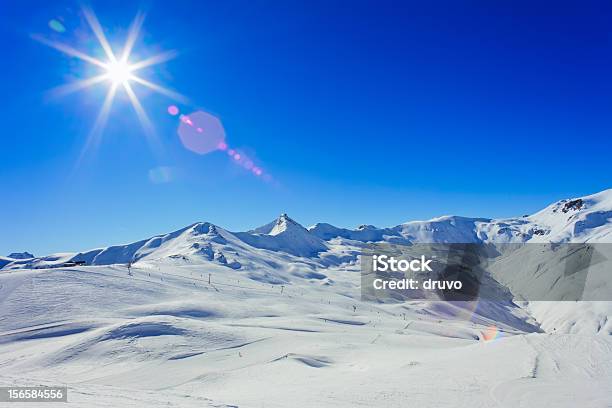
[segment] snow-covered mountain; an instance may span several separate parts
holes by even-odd
[[[77,253],[64,253],[35,258],[28,253],[14,254],[0,259],[0,268],[8,269],[21,268],[43,268],[81,261],[88,265],[102,265],[119,264],[148,259],[177,259],[216,262],[235,268],[248,263],[258,263],[257,254],[287,257],[310,258],[316,261],[339,262],[354,261],[355,257],[345,255],[364,243],[376,242],[405,243],[472,243],[575,242],[612,242],[612,189],[588,196],[561,200],[530,216],[502,219],[471,218],[456,216],[444,216],[425,221],[413,221],[387,228],[377,228],[371,225],[362,225],[355,229],[340,228],[324,223],[317,224],[307,229],[285,214],[265,225],[247,232],[231,232],[207,222],[200,222],[170,233],[124,245],[118,245]],[[342,252],[345,256],[337,257],[337,252]]]
[[[315,256],[319,253],[328,249],[324,241],[311,233],[301,225],[289,217],[284,213],[278,219],[254,230],[246,233],[235,233],[241,240],[256,248],[260,248],[269,250],[286,252],[293,255],[300,256]]]
[[[8,255],[9,258],[18,259],[27,259],[34,258],[34,255],[28,252],[15,252],[17,253],[12,253]]]
[[[471,218],[456,216],[444,216],[425,221],[412,221],[390,228],[377,228],[370,225],[363,225],[354,230],[339,228],[323,223],[317,224],[308,229],[315,235],[325,240],[338,237],[365,242],[377,242],[381,241],[396,242],[445,243],[476,243],[481,242],[502,243],[537,242],[612,242],[612,188],[599,193],[583,197],[561,200],[530,216],[502,219]]]

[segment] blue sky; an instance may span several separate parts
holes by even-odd
[[[225,126],[227,144],[250,156],[274,181],[267,182],[237,165],[222,151],[199,156],[184,147],[177,136],[178,119],[165,112],[172,100],[134,84],[134,89],[153,124],[163,149],[154,153],[125,94],[119,91],[98,148],[89,150],[77,167],[77,161],[109,86],[105,83],[64,97],[52,97],[49,89],[92,74],[90,66],[31,39],[34,33],[99,56],[99,48],[76,2],[14,2],[1,5],[0,44],[4,54],[0,70],[0,93],[3,97],[0,171],[2,228],[0,254],[26,250],[39,254],[85,249],[128,242],[204,220],[235,230],[245,230],[266,223],[284,211],[306,226],[320,220],[347,227],[363,223],[385,226],[447,214],[493,217],[513,216],[533,212],[557,199],[587,194],[611,187],[612,115],[612,9],[604,2],[373,2],[287,1],[161,2],[140,3],[125,1],[91,3],[113,46],[119,51],[136,11],[146,10],[146,21],[132,55],[143,58],[164,50],[177,49],[178,58],[144,71],[147,78],[189,96],[189,104],[175,103],[186,114],[200,109],[217,115]],[[173,170],[170,182],[152,182],[149,172],[161,166]],[[61,20],[67,31],[56,33],[47,26],[51,19]]]

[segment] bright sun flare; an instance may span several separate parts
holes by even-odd
[[[116,85],[122,85],[131,79],[132,66],[125,62],[117,61],[109,63],[106,67],[108,78]]]
[[[127,95],[144,129],[147,136],[153,136],[153,128],[151,123],[132,87],[132,83],[136,83],[171,98],[183,102],[187,102],[183,96],[175,92],[137,76],[136,72],[145,68],[168,61],[176,56],[176,51],[164,52],[134,63],[128,63],[133,48],[144,20],[144,15],[140,13],[135,17],[130,27],[127,38],[121,53],[116,55],[110,45],[97,18],[91,9],[84,7],[83,12],[88,23],[106,56],[106,61],[102,61],[70,46],[35,35],[34,39],[66,54],[94,65],[103,70],[102,74],[89,78],[76,81],[59,87],[54,90],[55,95],[63,95],[87,88],[100,83],[106,82],[110,84],[101,109],[87,140],[84,150],[88,148],[91,143],[96,144],[106,124],[112,104],[118,88],[122,88]]]

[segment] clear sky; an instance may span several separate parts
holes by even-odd
[[[2,96],[0,182],[0,254],[28,250],[38,255],[124,243],[176,229],[196,221],[209,221],[231,230],[245,230],[266,223],[284,211],[305,226],[320,221],[348,227],[364,223],[386,226],[447,214],[490,217],[516,216],[535,211],[555,200],[592,193],[612,186],[612,12],[610,2],[458,1],[350,1],[165,1],[140,3],[123,0],[91,3],[114,49],[119,52],[137,10],[145,10],[146,18],[132,57],[145,58],[165,50],[178,50],[176,59],[142,70],[143,77],[188,96],[189,103],[179,103],[135,83],[133,88],[151,121],[161,147],[153,150],[124,91],[118,91],[99,144],[78,161],[109,86],[107,82],[61,97],[48,90],[91,75],[92,66],[33,40],[35,34],[102,58],[100,48],[76,2],[13,1],[0,4],[0,92]],[[166,113],[173,103],[185,114],[200,110],[218,115],[226,131],[226,144],[247,156],[273,180],[253,174],[222,151],[199,155],[185,148],[177,134],[178,117]],[[53,18],[62,23],[63,32],[54,31],[48,24]]]

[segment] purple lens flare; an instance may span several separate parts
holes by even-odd
[[[181,115],[178,131],[179,136],[182,143],[187,149],[199,154],[207,154],[219,149],[220,144],[225,143],[225,131],[222,124],[218,118],[208,113],[201,111],[197,111],[188,115]]]

